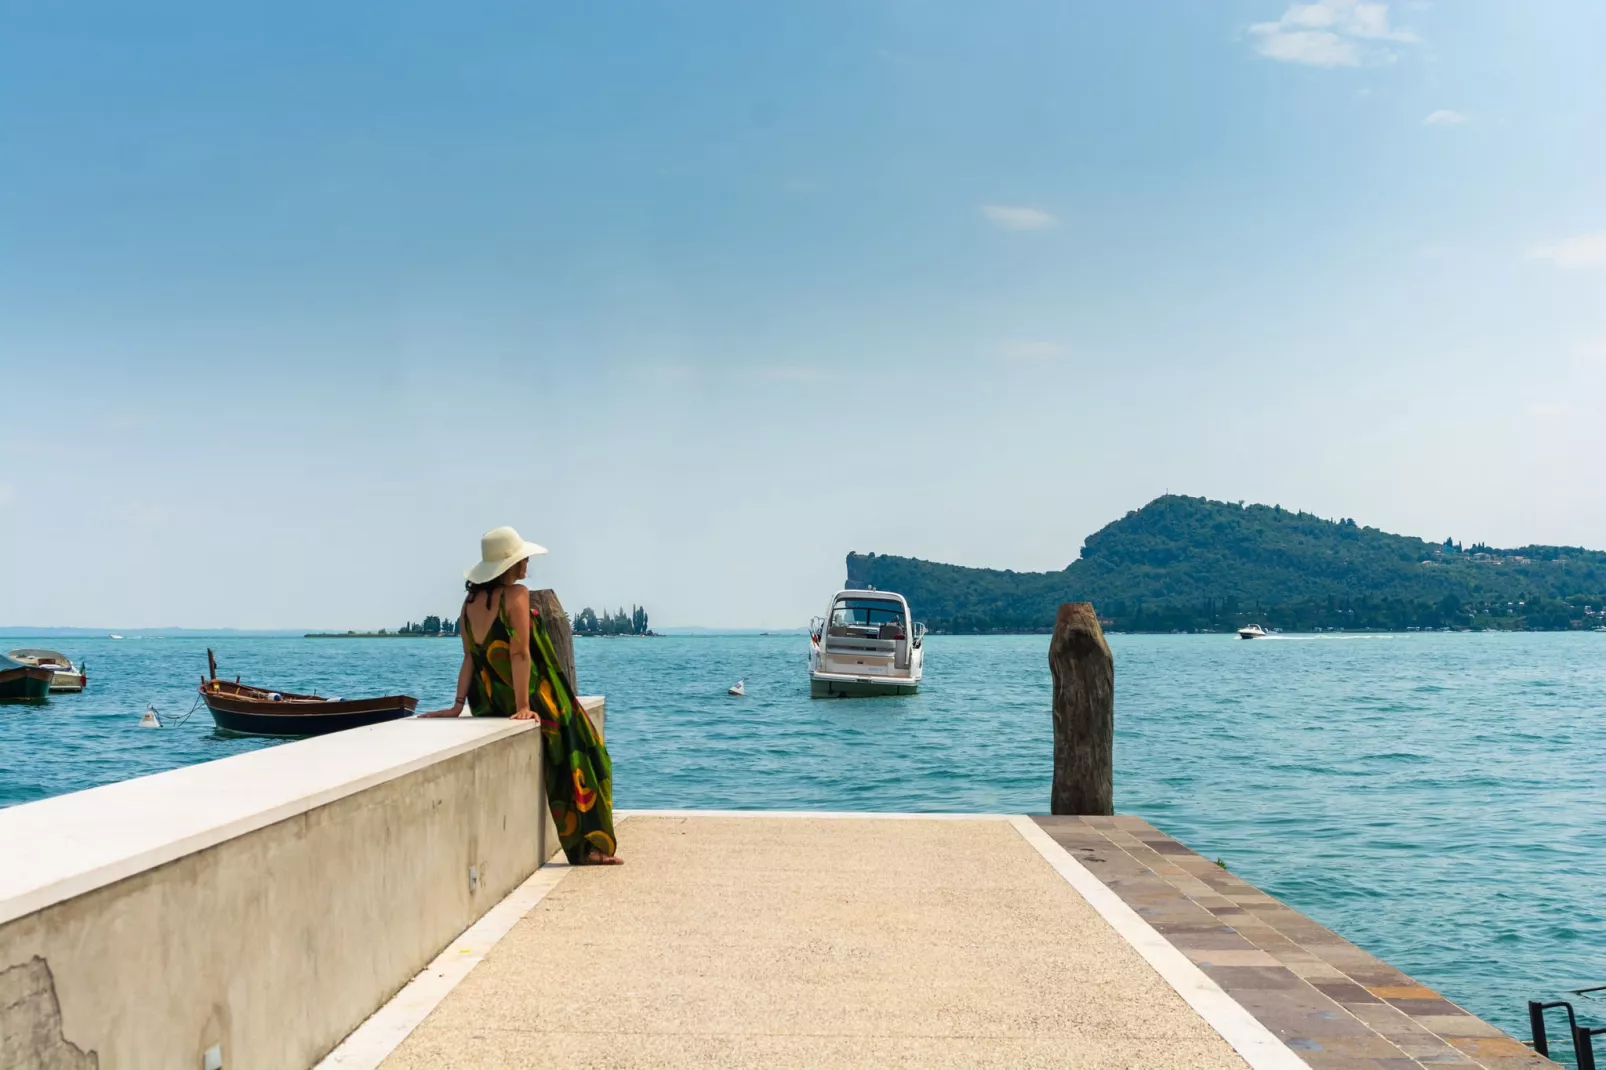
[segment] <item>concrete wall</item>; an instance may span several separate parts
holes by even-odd
[[[539,736],[532,722],[403,721],[312,739],[0,812],[0,1067],[201,1068],[206,1050],[218,1045],[224,1068],[296,1068],[313,1064],[540,864],[546,825]]]

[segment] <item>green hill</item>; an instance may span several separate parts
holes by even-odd
[[[1229,631],[1251,622],[1288,630],[1441,628],[1564,629],[1606,625],[1606,553],[1571,547],[1535,546],[1507,549],[1431,542],[1272,506],[1235,504],[1167,494],[1101,529],[1086,539],[1079,558],[1061,572],[1024,573],[942,564],[902,557],[849,553],[846,584],[901,592],[932,631],[954,633],[1051,631],[1057,605],[1066,601],[1092,601],[1114,631]]]

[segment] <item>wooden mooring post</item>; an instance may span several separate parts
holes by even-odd
[[[576,698],[579,694],[579,686],[575,676],[574,645],[571,622],[555,592],[550,589],[532,591],[531,600],[543,618],[547,631],[566,677]]]
[[[1053,681],[1054,762],[1050,811],[1057,815],[1113,815],[1113,767],[1114,677],[1113,660],[1092,603],[1068,603],[1060,605],[1048,655]]]

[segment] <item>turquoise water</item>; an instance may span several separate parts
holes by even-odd
[[[1136,814],[1521,1038],[1526,1036],[1525,999],[1606,978],[1606,634],[1281,636],[1247,643],[1219,636],[1111,636],[1117,664],[1117,808]],[[1043,812],[1052,769],[1046,637],[931,637],[924,690],[910,699],[809,700],[802,636],[583,640],[576,647],[581,691],[606,694],[618,806]],[[136,727],[147,701],[173,721],[190,707],[210,642],[226,676],[343,696],[406,691],[435,706],[449,700],[457,652],[451,641],[230,639],[55,640],[47,644],[88,658],[91,690],[35,706],[0,706],[0,804],[16,803],[272,744],[217,736],[203,707],[185,724],[156,731]],[[737,677],[747,678],[747,698],[725,696]]]

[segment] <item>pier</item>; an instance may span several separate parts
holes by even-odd
[[[21,1067],[382,1068],[548,1066],[960,1066],[1286,1068],[1540,1067],[1554,1063],[1134,817],[800,813],[624,812],[618,825],[624,868],[569,868],[540,814],[539,734],[527,723],[470,719],[395,722],[286,745],[0,811],[0,1065]]]

